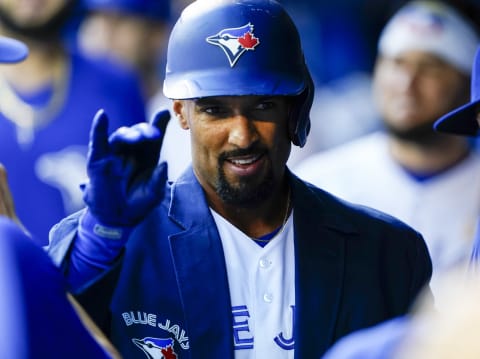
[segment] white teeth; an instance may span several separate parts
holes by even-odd
[[[255,156],[255,157],[239,159],[233,159],[229,160],[234,164],[239,165],[248,165],[253,163],[258,160],[259,156]]]
[[[256,160],[254,159],[243,159],[239,160],[232,160],[231,162],[238,165],[247,165],[252,163]]]

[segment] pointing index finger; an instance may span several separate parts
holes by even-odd
[[[89,153],[88,157],[90,161],[94,161],[104,157],[109,153],[108,132],[108,118],[104,110],[100,109],[96,114],[92,122],[92,126],[90,132]]]

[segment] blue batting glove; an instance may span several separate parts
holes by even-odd
[[[130,127],[121,127],[108,137],[108,118],[104,110],[99,110],[94,118],[91,129],[87,165],[88,183],[83,186],[83,198],[93,216],[103,225],[115,227],[131,227],[139,223],[162,198],[163,190],[167,181],[167,167],[165,163],[158,165],[161,146],[166,126],[170,118],[169,111],[159,112],[154,118],[151,124],[145,123],[136,124]]]

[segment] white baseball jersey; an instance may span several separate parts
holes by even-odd
[[[273,358],[278,359],[294,359],[293,318],[295,302],[295,275],[293,235],[293,217],[292,212],[283,229],[264,247],[259,246],[252,239],[212,210],[224,251],[231,298],[233,321],[235,359]]]
[[[460,163],[446,171],[424,181],[416,180],[397,164],[389,154],[387,137],[384,133],[378,132],[363,137],[333,149],[311,156],[296,167],[294,171],[298,176],[346,200],[376,208],[400,219],[419,231],[424,237],[432,257],[433,271],[431,286],[434,293],[436,277],[444,270],[458,264],[465,264],[470,257],[477,219],[480,213],[480,157],[478,153],[473,153]]]

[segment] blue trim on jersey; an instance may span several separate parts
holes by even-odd
[[[255,238],[259,241],[255,241],[255,240],[253,237],[252,239],[255,243],[262,247],[265,247],[269,242],[272,239],[279,233],[283,226],[283,225],[279,227],[272,232],[262,236],[258,238]]]

